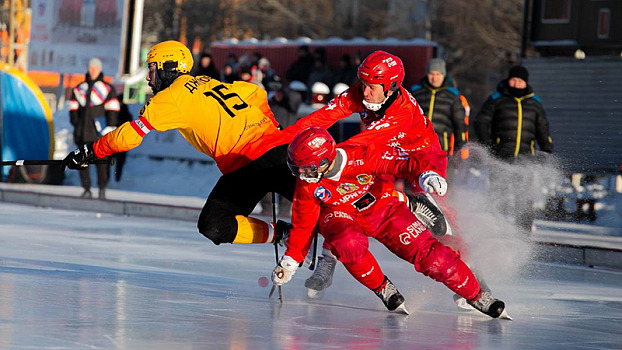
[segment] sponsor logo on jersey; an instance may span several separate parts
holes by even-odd
[[[355,191],[360,188],[354,184],[350,183],[343,183],[336,189],[339,194],[344,195]]]
[[[365,174],[360,174],[356,176],[358,183],[362,185],[366,185],[366,184],[370,183],[373,177],[371,175]]]
[[[332,196],[329,190],[321,186],[320,186],[315,190],[314,195],[315,197],[322,201],[326,201],[332,197]]]
[[[351,215],[345,212],[339,211],[335,211],[329,213],[325,215],[324,220],[323,218],[324,223],[328,223],[330,220],[335,219],[347,219],[351,221],[355,221],[354,220]]]
[[[416,239],[419,235],[421,233],[427,229],[427,227],[419,221],[417,220],[411,224],[406,228],[406,232],[402,232],[399,236],[400,241],[404,245],[409,245],[413,239]]]

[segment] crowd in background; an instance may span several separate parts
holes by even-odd
[[[235,81],[244,81],[253,83],[262,87],[268,91],[271,97],[275,91],[282,91],[289,100],[290,92],[294,92],[293,102],[297,102],[309,104],[318,103],[326,103],[329,96],[342,91],[357,81],[357,68],[360,63],[360,58],[344,54],[340,59],[338,67],[333,68],[328,65],[325,48],[319,47],[311,52],[308,46],[304,45],[298,48],[298,58],[292,62],[283,77],[278,76],[271,67],[270,60],[257,52],[239,57],[231,53],[220,69],[210,53],[206,52],[200,53],[192,75],[206,75],[226,83],[231,83]],[[297,107],[294,103],[289,109],[293,108],[295,113]]]

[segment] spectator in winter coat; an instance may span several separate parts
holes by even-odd
[[[229,63],[226,63],[222,71],[220,80],[225,83],[229,83],[230,84],[237,80],[239,80],[239,78],[234,68],[236,66]]]
[[[113,86],[103,81],[102,62],[97,58],[92,58],[88,64],[88,70],[85,80],[77,85],[72,91],[72,96],[69,103],[70,121],[74,128],[74,142],[80,147],[87,143],[95,141],[101,136],[115,129],[117,125],[117,119],[120,106]],[[109,164],[97,164],[99,199],[105,199],[105,188],[108,182],[109,172]],[[84,190],[81,198],[93,198],[90,190],[91,180],[88,166],[79,171],[82,186]],[[106,126],[102,128],[99,124],[98,118],[105,116]]]
[[[196,68],[193,75],[196,76],[203,75],[208,76],[215,79],[220,79],[220,73],[216,67],[211,55],[208,53],[202,53],[199,60],[199,63]]]
[[[420,83],[411,87],[411,92],[425,113],[432,123],[435,131],[439,137],[442,149],[450,155],[461,148],[463,144],[467,142],[467,125],[465,117],[465,109],[460,98],[460,92],[453,85],[451,80],[448,76],[447,78],[445,60],[438,58],[431,60],[427,66],[427,75],[422,79]]]
[[[257,68],[261,73],[262,78],[261,83],[268,91],[272,91],[269,86],[271,82],[275,81],[279,81],[280,85],[280,79],[271,67],[270,61],[265,57],[261,57],[258,62]]]
[[[296,81],[307,82],[310,74],[313,67],[314,59],[310,53],[307,45],[303,45],[299,47],[299,58],[291,64],[289,68],[287,69],[285,77],[289,82]]]
[[[353,85],[358,81],[357,72],[357,67],[351,63],[351,56],[348,54],[344,54],[340,59],[338,68],[335,73],[332,86],[339,83],[343,83],[349,86]]]
[[[549,134],[549,125],[540,98],[536,96],[528,82],[529,75],[527,69],[521,65],[510,68],[508,78],[500,82],[495,93],[491,95],[483,105],[475,120],[475,128],[477,137],[480,142],[490,148],[494,155],[504,160],[512,162],[521,159],[528,159],[535,155],[536,142],[543,152],[552,153],[553,149],[552,139]],[[532,200],[517,192],[516,201],[517,224],[527,231],[531,230],[534,215],[532,207]],[[499,175],[495,175],[493,170],[491,182],[491,189],[507,187],[508,179]],[[531,176],[526,182],[533,182]]]
[[[297,121],[297,111],[301,102],[300,99],[290,99],[290,91],[286,89],[281,81],[271,81],[267,86],[268,90],[273,92],[272,96],[268,101],[270,109],[273,113],[276,120],[282,128],[292,125]],[[279,215],[286,216],[290,215],[291,207],[292,202],[281,195],[277,195],[279,204]],[[271,215],[272,195],[268,194],[261,200],[262,214],[267,216]]]

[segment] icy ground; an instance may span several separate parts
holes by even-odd
[[[332,287],[321,301],[307,301],[303,281],[311,272],[302,268],[283,289],[284,303],[267,298],[268,290],[257,285],[258,278],[268,276],[274,265],[274,251],[271,245],[213,245],[197,233],[194,223],[47,209],[0,203],[0,349],[7,349],[429,349],[620,349],[622,342],[622,271],[522,261],[517,266],[510,260],[500,260],[487,270],[506,270],[507,274],[488,274],[487,279],[496,296],[504,300],[514,321],[494,320],[475,312],[459,312],[451,300],[452,293],[439,284],[416,273],[410,265],[398,259],[372,240],[371,248],[385,270],[405,296],[411,316],[388,314],[376,296],[362,287],[339,265]],[[530,245],[511,237],[505,237],[507,244]]]

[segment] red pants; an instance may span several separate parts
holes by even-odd
[[[354,278],[370,289],[376,291],[382,287],[384,275],[375,259],[368,250],[368,237],[374,237],[396,255],[414,265],[415,270],[444,284],[451,290],[467,299],[472,299],[478,294],[480,287],[474,275],[456,252],[436,240],[425,226],[410,211],[406,205],[394,198],[389,198],[378,203],[365,214],[354,214],[325,208],[320,217],[320,230],[333,254],[341,261]]]

